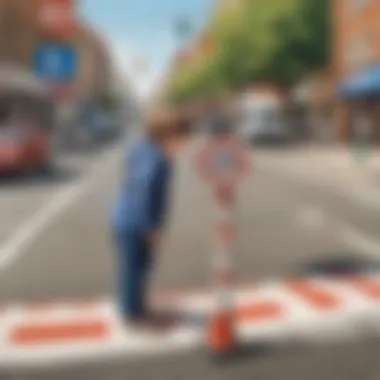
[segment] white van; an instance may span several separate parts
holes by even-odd
[[[281,105],[280,100],[276,97],[265,97],[256,95],[249,95],[240,100],[238,105],[239,119],[239,126],[238,133],[242,139],[248,142],[259,143],[282,143],[288,141],[289,137],[289,134],[285,125],[281,120]]]

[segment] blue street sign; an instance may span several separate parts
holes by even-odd
[[[33,56],[33,68],[36,75],[42,80],[53,83],[56,82],[66,82],[72,80],[76,74],[77,64],[77,55],[75,50],[71,45],[62,43],[39,43],[35,48]]]

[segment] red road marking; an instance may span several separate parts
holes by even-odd
[[[340,306],[340,301],[338,297],[332,292],[325,289],[321,288],[316,285],[311,283],[306,280],[292,280],[287,283],[288,288],[296,295],[304,300],[312,306],[317,309],[323,311],[330,311],[336,309]]]
[[[354,287],[355,289],[356,290],[370,298],[376,301],[380,301],[380,282],[373,279],[362,277],[354,277],[347,279],[348,284]]]
[[[104,320],[98,320],[64,322],[41,325],[29,324],[21,324],[17,326],[11,331],[10,338],[11,343],[17,346],[18,345],[45,344],[59,341],[64,342],[70,341],[93,340],[99,340],[107,338],[110,333],[108,323]]]
[[[235,309],[234,316],[238,322],[246,322],[259,321],[266,320],[279,319],[284,317],[285,313],[283,306],[279,302],[271,301],[264,301],[240,306]]]

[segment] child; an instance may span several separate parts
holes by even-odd
[[[168,190],[172,174],[172,161],[176,158],[187,139],[190,128],[188,120],[173,112],[165,111],[154,113],[146,123],[142,136],[130,144],[125,158],[120,188],[112,212],[112,227],[117,256],[118,300],[120,311],[129,323],[139,324],[149,322],[149,315],[146,305],[146,298],[147,278],[150,271],[154,253],[159,243],[165,216],[167,214]]]

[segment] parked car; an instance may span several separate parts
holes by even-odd
[[[32,126],[20,125],[13,125],[9,126],[0,126],[0,172],[9,174],[26,173],[37,171],[47,172],[52,168],[50,144],[45,134]]]
[[[1,64],[0,69],[0,172],[17,173],[41,170],[51,172],[54,147],[54,138],[56,123],[56,104],[52,98],[49,90],[44,83],[27,70],[16,65]]]
[[[64,124],[62,128],[64,132],[64,145],[67,149],[72,150],[77,150],[81,151],[91,149],[95,146],[94,118],[94,113],[93,109],[90,105],[87,104],[77,107],[76,111],[71,119]]]
[[[88,106],[79,108],[75,120],[69,128],[68,139],[69,145],[78,149],[83,149],[100,147],[105,143],[112,141],[120,137],[122,133],[122,120],[117,114],[102,110],[95,106],[91,105],[86,105]]]

